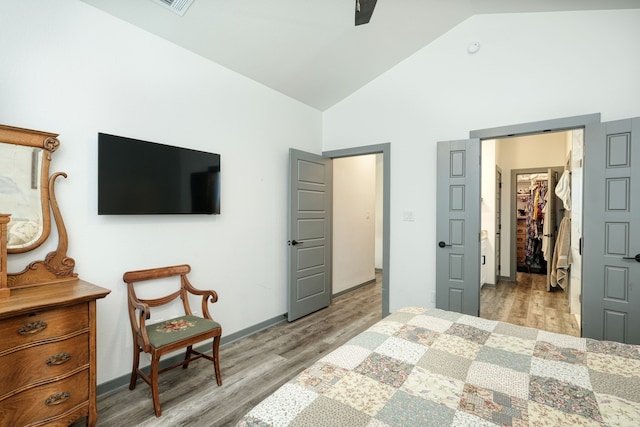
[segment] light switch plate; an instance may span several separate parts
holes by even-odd
[[[408,210],[403,212],[403,221],[413,221],[415,220],[415,216],[414,211]]]

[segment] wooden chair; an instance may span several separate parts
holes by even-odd
[[[159,374],[180,366],[187,368],[190,362],[202,357],[213,362],[218,386],[222,385],[219,363],[219,344],[222,331],[221,325],[213,320],[208,307],[208,302],[214,303],[218,300],[217,292],[210,290],[200,290],[193,287],[186,276],[191,270],[189,265],[174,266],[127,272],[122,277],[128,288],[128,310],[131,324],[133,340],[133,366],[129,388],[133,391],[139,376],[151,387],[155,416],[161,416],[161,408],[159,400],[158,379]],[[180,289],[168,295],[151,299],[138,298],[134,288],[136,282],[180,276]],[[185,314],[162,322],[147,325],[146,321],[151,318],[151,308],[162,306],[181,297]],[[162,369],[158,368],[162,355],[186,348],[184,360]],[[202,316],[194,316],[188,300],[188,294],[202,296]],[[213,356],[194,350],[193,345],[213,337]],[[148,375],[139,368],[140,355],[143,351],[151,355],[150,373]]]

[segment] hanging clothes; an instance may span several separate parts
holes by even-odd
[[[544,267],[544,263],[542,251],[543,224],[544,222],[544,208],[546,205],[546,198],[548,186],[547,181],[533,181],[530,190],[529,198],[527,202],[527,216],[526,220],[527,232],[527,238],[525,248],[526,261],[527,265],[533,269],[540,269]]]
[[[570,188],[571,184],[570,179],[571,175],[569,171],[565,170],[559,180],[555,189],[555,193],[563,202],[565,210],[571,210],[571,193]]]
[[[571,250],[571,217],[565,216],[562,220],[559,227],[551,266],[550,283],[552,287],[559,286],[563,289],[566,289],[568,282],[570,264],[572,263]]]
[[[534,240],[537,233],[534,217],[535,207],[534,200],[535,202],[535,195],[536,187],[530,187],[530,193],[527,199],[526,210],[526,237],[525,248],[526,262],[530,265],[532,260],[535,248],[535,244]]]

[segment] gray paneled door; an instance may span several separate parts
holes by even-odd
[[[330,159],[314,154],[290,149],[289,231],[288,254],[288,321],[292,321],[318,310],[327,307],[331,301],[331,217],[332,195],[332,163]]]
[[[475,316],[479,316],[480,293],[480,143],[478,138],[468,140],[439,142],[437,158],[437,205],[436,256],[436,307]]]
[[[636,118],[586,126],[585,133],[584,167],[583,280],[583,310],[582,314],[583,336],[600,339],[640,344],[640,264],[640,176],[640,118]]]

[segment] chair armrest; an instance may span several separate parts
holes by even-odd
[[[144,351],[148,351],[150,346],[146,328],[146,320],[150,319],[150,308],[148,304],[138,300],[132,288],[132,284],[128,284],[128,308],[133,337],[134,341],[138,341],[136,337],[141,337],[144,344]],[[138,315],[136,319],[136,311],[138,311]]]
[[[128,286],[128,302],[130,306],[131,306],[133,310],[139,310],[141,317],[144,313],[144,318],[149,320],[150,316],[150,308],[148,304],[141,301],[137,298],[133,289],[133,287],[130,283]]]
[[[218,300],[218,296],[216,292],[212,290],[202,290],[194,287],[189,281],[185,274],[182,277],[182,283],[184,288],[188,293],[199,296],[202,296],[202,312],[205,318],[213,320],[213,319],[209,311],[208,303],[214,304]],[[191,314],[187,303],[185,306],[185,310],[187,314]]]
[[[139,311],[140,312],[140,316],[143,317],[148,320],[150,317],[150,308],[148,304],[136,301],[131,301],[130,303],[134,309]]]

